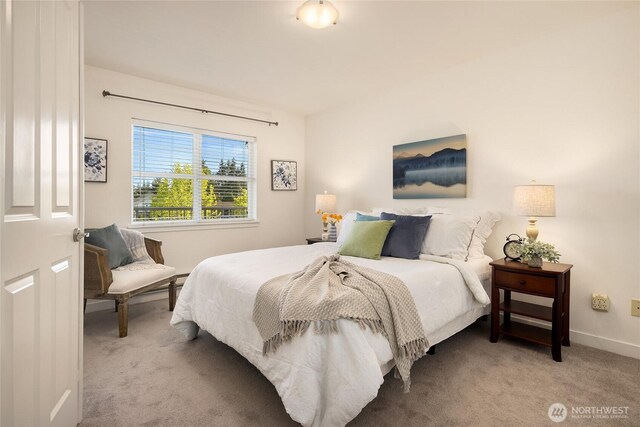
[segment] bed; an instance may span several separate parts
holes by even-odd
[[[181,291],[170,323],[189,339],[195,338],[200,328],[233,348],[261,371],[274,385],[292,419],[306,426],[343,426],[355,417],[376,396],[385,376],[395,365],[389,344],[383,336],[361,328],[351,320],[338,320],[339,334],[316,335],[311,330],[281,346],[276,353],[263,356],[263,341],[253,321],[253,305],[259,287],[273,277],[298,271],[319,257],[334,254],[339,250],[339,244],[326,242],[310,245],[265,249],[218,256],[203,260],[191,273]],[[347,261],[394,275],[403,281],[414,299],[428,342],[433,346],[458,332],[488,313],[489,256],[476,257],[466,262],[425,255],[416,260],[384,257],[380,260],[344,257]],[[398,380],[398,393],[403,391]]]

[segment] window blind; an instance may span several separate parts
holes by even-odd
[[[179,223],[220,222],[256,219],[254,138],[217,133],[212,131],[164,126],[135,124],[133,128],[132,177],[132,190],[133,204],[132,221],[139,224],[163,222],[164,224]]]

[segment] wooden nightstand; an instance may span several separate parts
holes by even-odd
[[[543,263],[543,268],[532,268],[520,262],[501,259],[490,263],[492,267],[491,324],[491,332],[490,341],[497,343],[500,333],[552,347],[552,356],[555,361],[561,362],[561,345],[570,346],[569,329],[570,282],[570,271],[573,265],[557,263]],[[511,292],[547,297],[553,299],[552,307],[511,300]],[[552,331],[511,320],[511,313],[551,322]],[[500,289],[504,290],[504,301],[500,304]],[[503,325],[499,324],[499,312],[503,312]]]
[[[313,238],[307,238],[306,240],[308,245],[314,244],[317,243],[323,242],[322,238],[320,237],[315,237]]]

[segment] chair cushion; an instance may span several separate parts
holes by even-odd
[[[131,253],[127,246],[119,229],[115,223],[110,226],[89,231],[89,236],[84,240],[88,243],[108,250],[107,254],[109,266],[111,269],[131,263],[134,261]]]
[[[176,274],[176,269],[171,267],[160,264],[142,264],[145,268],[127,268],[128,266],[120,269],[112,270],[113,281],[108,290],[108,294],[124,294],[132,292],[156,282],[170,278]],[[136,266],[136,264],[131,264],[132,267]]]

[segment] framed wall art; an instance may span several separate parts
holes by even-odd
[[[94,182],[107,183],[107,151],[108,141],[104,139],[90,138],[85,138],[84,143],[84,182]]]
[[[450,198],[465,198],[467,193],[467,162],[466,151],[467,147],[466,134],[458,135],[397,145],[393,146],[393,199]]]
[[[293,191],[297,190],[297,161],[271,160],[272,188],[273,191]]]

